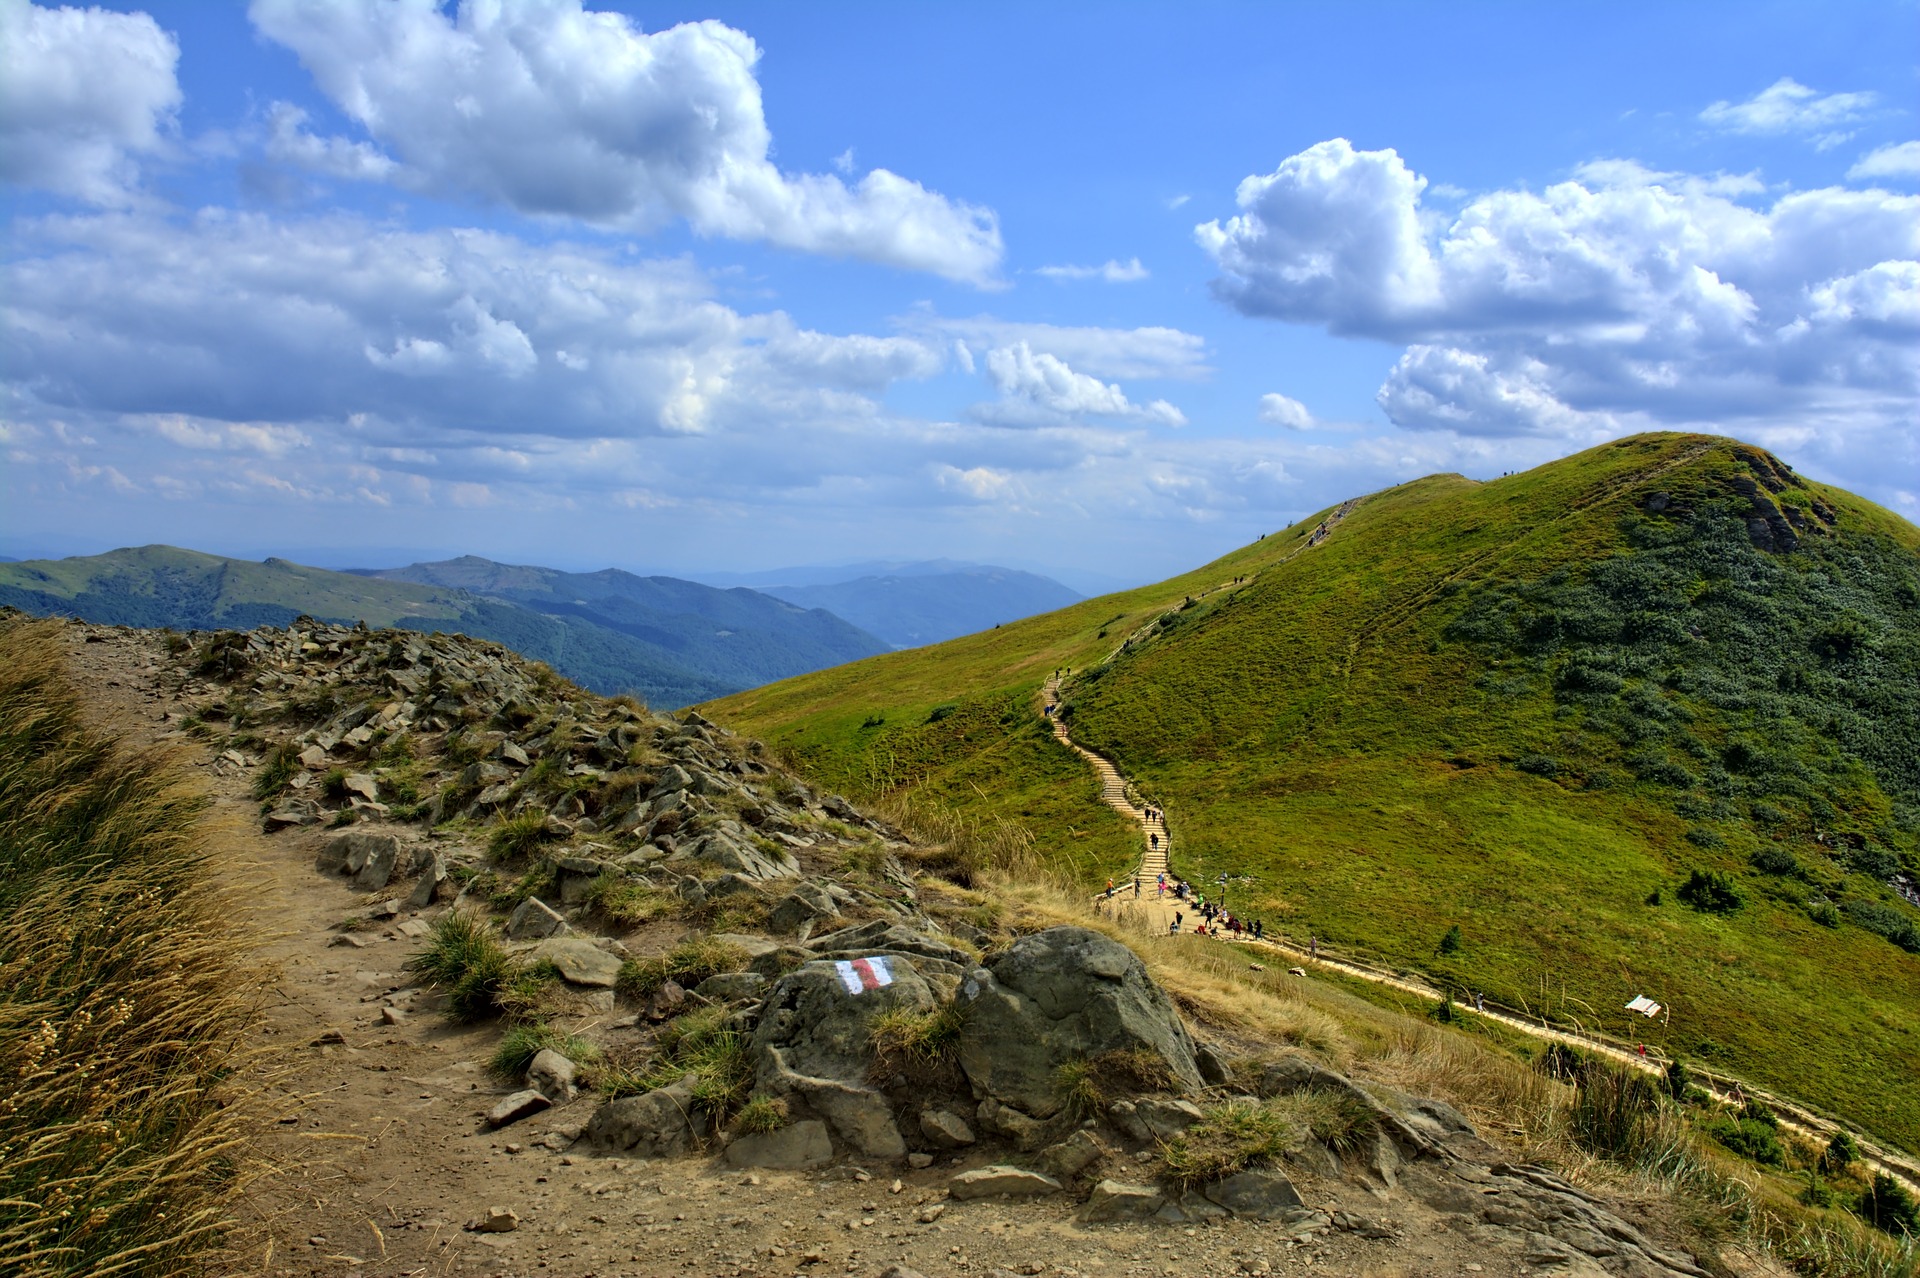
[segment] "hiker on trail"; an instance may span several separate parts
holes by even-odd
[[[1474,996],[1476,1011],[1484,1014],[1485,1009],[1484,1004],[1484,993],[1476,992]]]
[[[1180,925],[1177,915],[1174,921],[1170,921],[1168,935],[1175,935],[1179,933],[1180,929]]]
[[[1317,937],[1310,937],[1310,959],[1317,960]]]
[[[1133,882],[1133,892],[1135,899],[1139,899],[1141,892],[1139,876],[1135,875]]]
[[[1182,912],[1176,911],[1173,921],[1173,931],[1177,933],[1180,929],[1183,921],[1184,916]]]
[[[1158,839],[1158,835],[1154,833],[1150,833],[1150,848],[1157,849],[1159,841]]]
[[[1256,919],[1253,924],[1253,935],[1256,940],[1263,940],[1264,936],[1263,921]]]
[[[1114,880],[1109,876],[1106,885],[1105,896],[1110,899],[1114,895],[1115,887]]]
[[[1158,896],[1164,896],[1167,888],[1166,876],[1163,871],[1157,875],[1156,890]]]

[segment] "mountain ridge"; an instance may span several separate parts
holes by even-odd
[[[1462,994],[1477,989],[1643,1035],[1616,1007],[1638,992],[1684,1009],[1669,1034],[1676,1054],[1739,1069],[1860,1122],[1910,1149],[1920,1138],[1920,1108],[1898,1080],[1920,1067],[1913,1031],[1920,978],[1913,905],[1920,794],[1900,759],[1920,756],[1920,732],[1898,689],[1920,682],[1920,530],[1869,502],[1798,476],[1769,454],[1722,436],[1638,435],[1494,482],[1434,475],[1367,496],[1322,544],[1304,549],[1331,508],[1183,576],[916,652],[892,654],[733,695],[704,712],[764,738],[818,778],[862,794],[1019,814],[1054,867],[1088,884],[1126,871],[1138,853],[1042,734],[1031,703],[1050,670],[1072,667],[1065,706],[1076,737],[1114,760],[1168,813],[1177,871],[1197,881],[1244,874],[1247,912],[1428,972]],[[1701,884],[1728,884],[1739,908],[1694,908]],[[1458,956],[1434,948],[1454,925],[1468,938]],[[1850,1059],[1859,1042],[1875,1043],[1874,1061]]]

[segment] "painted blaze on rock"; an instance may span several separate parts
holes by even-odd
[[[1153,982],[1141,960],[1124,946],[1084,927],[1059,927],[1021,938],[989,965],[969,972],[961,997],[970,999],[958,1059],[977,1095],[999,1099],[1037,1117],[1049,1116],[1060,1108],[1055,1072],[1066,1062],[1121,1051],[1147,1050],[1160,1058],[1183,1089],[1197,1091],[1203,1087],[1191,1039],[1169,997]]]

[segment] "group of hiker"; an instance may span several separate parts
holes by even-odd
[[[1195,935],[1264,940],[1264,925],[1262,920],[1246,920],[1232,914],[1217,902],[1208,900],[1204,893],[1197,892],[1186,880],[1175,878],[1170,880],[1164,871],[1156,876],[1154,884],[1155,899],[1164,899],[1170,895],[1177,901],[1188,903],[1197,919],[1189,931]],[[1168,928],[1168,935],[1179,934],[1186,930],[1187,910],[1176,910]],[[1109,877],[1102,898],[1109,901],[1128,890]],[[1136,900],[1143,896],[1143,875],[1134,875],[1130,882],[1131,895]]]

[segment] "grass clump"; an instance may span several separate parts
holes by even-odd
[[[458,1020],[474,1022],[504,1011],[502,998],[518,972],[488,920],[464,911],[449,911],[436,922],[424,949],[407,961],[408,970],[447,992],[449,1013]]]
[[[547,839],[547,819],[544,813],[533,809],[517,816],[509,817],[497,823],[488,834],[488,849],[491,856],[497,861],[510,862],[525,858],[538,849]]]
[[[953,1060],[957,1052],[965,1018],[964,1006],[956,1002],[924,1011],[898,1006],[887,1008],[872,1018],[868,1026],[869,1040],[875,1054],[875,1070],[889,1072],[902,1065],[926,1065]]]
[[[719,1125],[746,1102],[753,1080],[753,1072],[742,1036],[730,1026],[727,1008],[714,1006],[688,1013],[668,1023],[662,1030],[655,1054],[639,1076],[639,1090],[652,1091],[693,1075],[692,1095]]]
[[[219,889],[200,818],[205,804],[175,763],[156,753],[131,753],[87,726],[61,656],[59,623],[0,621],[0,1077],[0,1272],[23,1275],[197,1275],[219,1240],[232,1195],[243,1120],[241,1042],[253,1023],[257,977],[246,964],[252,942],[236,926],[234,902]]]
[[[1568,1114],[1569,1135],[1583,1149],[1629,1166],[1637,1165],[1645,1151],[1660,1143],[1669,1134],[1656,1087],[1646,1076],[1591,1057],[1582,1061],[1576,1076],[1574,1102]]]
[[[254,780],[252,792],[254,798],[264,801],[279,795],[300,767],[298,749],[290,742],[281,742],[270,748]]]
[[[733,1121],[734,1130],[741,1135],[766,1134],[782,1129],[790,1123],[791,1119],[787,1102],[780,1098],[758,1096],[750,1099],[742,1106]]]
[[[616,991],[629,999],[649,998],[670,980],[688,988],[713,975],[742,970],[748,959],[747,952],[737,945],[703,934],[683,941],[665,954],[648,958],[632,959],[623,964],[616,979]]]
[[[533,1060],[543,1050],[553,1050],[579,1065],[592,1065],[600,1059],[600,1049],[589,1040],[540,1022],[512,1026],[502,1038],[489,1062],[489,1068],[497,1077],[514,1081],[522,1079]]]
[[[1282,1155],[1294,1137],[1292,1127],[1282,1109],[1271,1104],[1236,1101],[1209,1108],[1201,1120],[1160,1147],[1161,1172],[1168,1182],[1182,1191],[1211,1183],[1252,1167],[1263,1166]]]
[[[680,904],[676,896],[646,883],[633,880],[614,872],[601,874],[591,885],[586,899],[589,907],[597,916],[609,924],[624,928],[631,928],[669,916],[679,910]]]
[[[1163,1058],[1148,1048],[1109,1051],[1096,1057],[1071,1059],[1058,1066],[1053,1087],[1070,1119],[1077,1121],[1103,1113],[1112,1101],[1130,1096],[1176,1090],[1177,1080]]]

